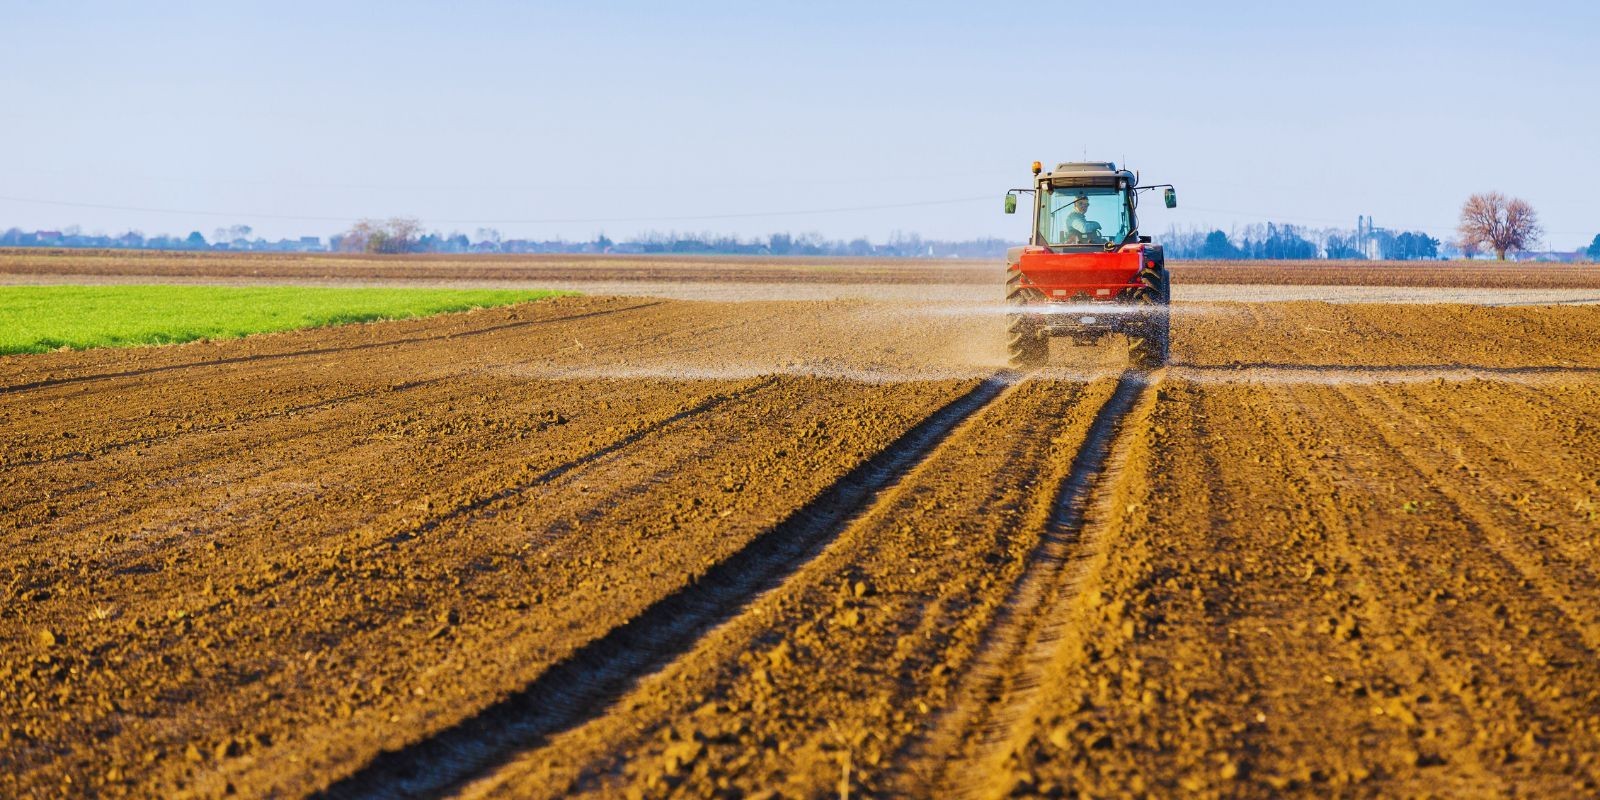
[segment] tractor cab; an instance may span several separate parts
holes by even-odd
[[[1133,174],[1109,162],[1060,164],[1056,170],[1036,177],[1032,244],[1039,246],[1119,246],[1136,228],[1134,204],[1130,190],[1137,179]]]
[[[1133,206],[1125,189],[1092,187],[1041,187],[1038,193],[1037,210],[1033,238],[1036,245],[1072,246],[1120,244],[1135,227]]]
[[[1062,248],[1086,248],[1095,246],[1108,251],[1129,243],[1139,229],[1137,218],[1138,195],[1140,191],[1160,187],[1138,186],[1138,175],[1111,162],[1071,162],[1059,164],[1053,171],[1041,173],[1039,162],[1034,162],[1035,188],[1013,190],[1007,194],[1006,213],[1015,213],[1018,193],[1032,193],[1034,201],[1033,222],[1030,245],[1060,252]],[[1176,206],[1174,189],[1166,185],[1165,201],[1168,209]]]

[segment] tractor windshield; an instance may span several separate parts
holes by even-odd
[[[1092,187],[1058,187],[1044,193],[1040,203],[1038,229],[1046,245],[1099,244],[1123,241],[1131,230],[1131,213],[1126,191],[1114,188]]]

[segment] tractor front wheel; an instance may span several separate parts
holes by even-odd
[[[1137,369],[1154,369],[1167,365],[1170,353],[1170,286],[1166,269],[1148,267],[1141,270],[1138,276],[1141,285],[1134,293],[1134,302],[1147,308],[1141,337],[1133,345],[1130,352],[1131,361]]]
[[[1008,349],[1010,365],[1015,368],[1026,369],[1044,365],[1048,359],[1048,340],[1041,336],[1040,315],[1027,312],[1026,307],[1044,300],[1043,295],[1036,289],[1022,285],[1020,271],[1013,265],[1008,269],[1006,302],[1008,307]]]
[[[1157,369],[1168,364],[1170,345],[1170,322],[1168,312],[1163,310],[1151,313],[1145,324],[1140,336],[1130,349],[1130,360],[1135,368],[1147,370]]]

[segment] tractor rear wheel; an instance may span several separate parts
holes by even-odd
[[[1147,307],[1141,336],[1133,345],[1130,352],[1130,358],[1134,366],[1141,369],[1154,369],[1167,365],[1170,353],[1170,287],[1165,269],[1146,267],[1140,271],[1138,276],[1141,286],[1134,291],[1134,303]]]
[[[1022,285],[1020,271],[1013,265],[1008,268],[1006,302],[1008,306],[1008,349],[1010,365],[1015,368],[1031,368],[1044,365],[1048,359],[1048,340],[1041,336],[1041,324],[1039,315],[1026,312],[1026,307],[1044,300],[1043,294],[1036,289]]]

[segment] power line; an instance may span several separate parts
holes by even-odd
[[[504,225],[626,223],[659,223],[732,219],[819,215],[960,204],[992,199],[993,195],[877,205],[782,211],[743,212],[713,214],[652,217],[614,217],[515,219],[456,219],[426,218],[421,221],[435,224],[489,224]],[[159,208],[25,198],[0,195],[0,200],[28,204],[146,213],[218,217],[237,219],[267,219],[300,221],[351,222],[354,217],[338,217],[227,211]]]
[[[248,186],[300,190],[354,190],[396,192],[539,192],[593,185],[593,181],[580,184],[394,184],[285,181],[223,177],[196,177],[184,175],[157,175],[120,174],[107,177],[120,181],[133,181],[200,186]],[[935,173],[885,174],[832,178],[785,178],[783,184],[813,186],[901,183],[915,181],[948,181],[952,178],[981,178],[990,183],[1003,183],[1008,179],[996,171],[970,172],[941,172]],[[80,177],[81,172],[57,169],[0,166],[0,170],[65,177]],[[726,183],[694,183],[693,188],[704,190],[748,187],[748,181],[736,182],[731,180]]]
[[[793,211],[747,212],[699,215],[652,217],[571,218],[567,219],[507,220],[427,220],[431,222],[451,224],[565,224],[588,223],[653,222],[703,221],[708,220],[775,217],[831,214],[961,204],[993,199],[996,195],[988,194],[980,196],[939,200]]]

